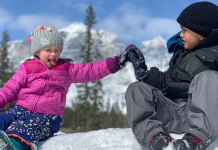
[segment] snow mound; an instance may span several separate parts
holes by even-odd
[[[38,150],[149,150],[148,148],[140,145],[136,140],[130,128],[123,129],[115,128],[117,129],[110,128],[108,129],[104,129],[96,131],[92,131],[85,133],[63,134],[65,133],[59,132],[53,137],[50,138],[44,141],[41,141],[38,146]],[[208,150],[218,150],[218,140],[215,141],[215,142],[210,145],[207,149]],[[182,137],[182,135],[170,134],[173,138],[177,139]],[[173,150],[172,145],[172,143],[168,144],[170,145],[164,150]]]

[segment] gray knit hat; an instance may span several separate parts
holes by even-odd
[[[61,52],[63,48],[63,39],[62,39],[60,34],[57,30],[52,24],[49,24],[45,26],[38,26],[32,34],[31,32],[31,39],[30,37],[29,42],[31,42],[31,50],[34,57],[35,55],[35,53],[41,49],[48,46],[59,46],[61,48]]]

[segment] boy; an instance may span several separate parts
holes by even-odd
[[[168,133],[176,133],[178,134],[185,133],[183,139],[179,140],[173,141],[174,148],[177,150],[204,150],[218,137],[218,120],[217,116],[218,112],[217,106],[218,106],[218,35],[218,6],[209,2],[198,2],[192,4],[183,10],[176,21],[180,24],[181,29],[180,38],[177,34],[168,41],[169,52],[174,52],[169,64],[169,69],[162,73],[157,67],[152,67],[149,72],[144,62],[144,58],[139,49],[134,46],[130,47],[133,51],[128,54],[128,58],[133,64],[137,80],[142,81],[131,84],[126,91],[127,117],[129,123],[138,142],[143,145],[149,147],[154,150],[160,150],[167,146],[173,140]]]

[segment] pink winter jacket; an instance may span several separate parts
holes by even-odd
[[[66,95],[71,84],[74,83],[82,83],[91,81],[101,79],[110,74],[116,72],[120,69],[118,61],[118,57],[113,58],[107,58],[105,61],[82,64],[84,63],[72,64],[69,63],[71,62],[60,59],[58,63],[49,69],[37,58],[35,58],[20,65],[19,70],[15,74],[0,90],[0,109],[4,108],[7,104],[17,100],[16,104],[31,112],[39,114],[46,114],[57,115],[63,117],[64,108],[66,103]]]

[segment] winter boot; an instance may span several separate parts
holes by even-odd
[[[18,150],[11,141],[4,131],[0,130],[0,150]]]
[[[179,140],[173,141],[174,149],[177,150],[205,150],[208,146],[203,143],[198,137],[192,134],[188,133],[186,133],[182,140]]]
[[[162,150],[166,147],[168,146],[169,142],[173,141],[172,140],[172,139],[169,134],[161,132],[158,133],[152,137],[151,141],[149,142],[149,146],[150,146],[152,150]]]

